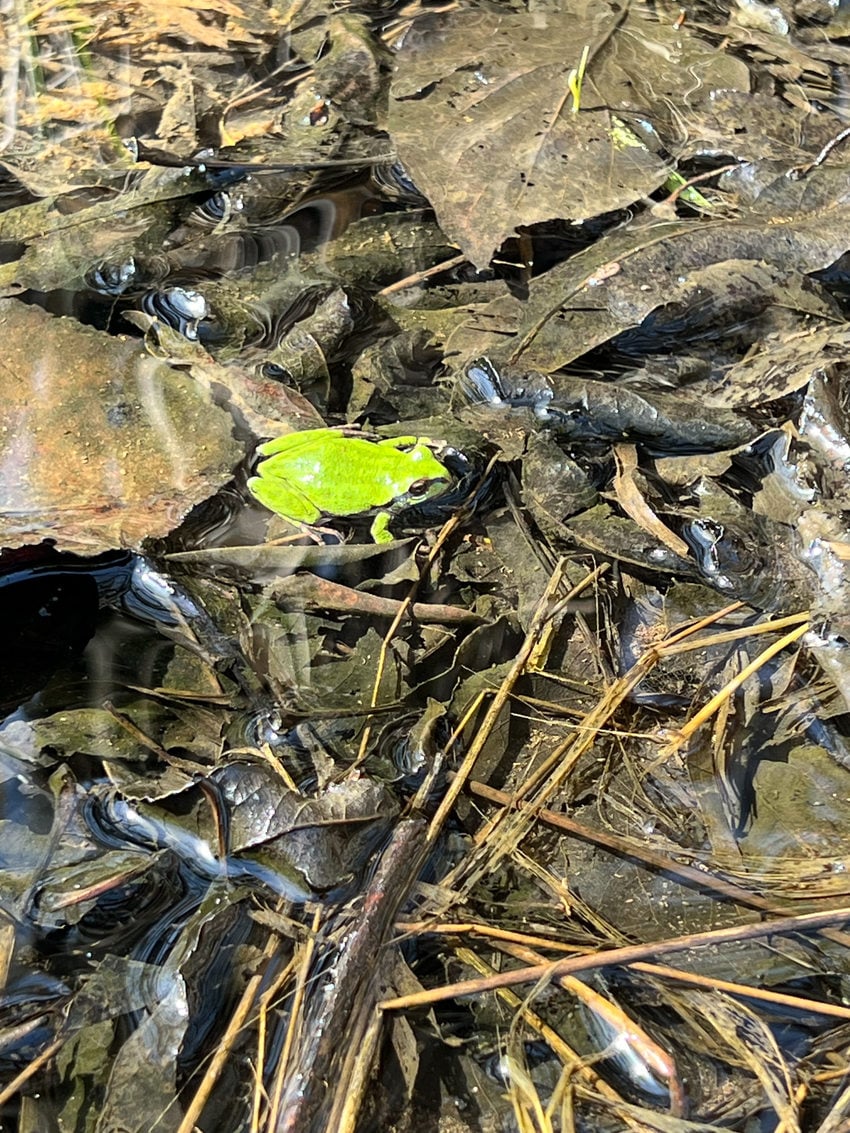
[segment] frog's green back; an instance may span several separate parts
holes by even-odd
[[[332,429],[317,429],[289,434],[266,443],[258,450],[264,458],[257,467],[257,475],[247,482],[249,490],[264,505],[293,522],[314,523],[322,516],[352,516],[384,511],[391,514],[441,493],[452,477],[427,444],[412,437],[392,438],[378,441]],[[387,521],[383,519],[380,529],[385,530]]]

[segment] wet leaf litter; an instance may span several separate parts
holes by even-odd
[[[0,669],[0,897],[4,994],[0,1025],[3,1125],[20,1130],[630,1129],[757,1128],[835,1131],[847,1123],[848,719],[848,307],[846,21],[830,4],[656,4],[293,0],[288,4],[26,6],[3,15],[4,130],[0,139],[0,449],[4,464],[0,568],[7,661]],[[269,453],[296,453],[258,500],[252,488]],[[391,454],[379,484],[375,452]]]

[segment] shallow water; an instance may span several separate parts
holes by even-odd
[[[827,3],[617,7],[606,3],[296,3],[4,11],[4,125],[0,145],[1,608],[7,656],[0,672],[0,930],[6,963],[0,1027],[3,1128],[53,1131],[409,1129],[638,1129],[691,1118],[703,1127],[833,1129],[841,1124],[846,1021],[850,692],[846,232],[846,66],[843,13]],[[362,461],[331,477],[316,459],[317,530],[269,514],[248,492],[259,440],[330,425],[425,439],[453,484],[421,506],[346,507],[370,482]],[[377,1002],[549,958],[686,937],[665,968],[619,964],[530,991],[528,1002],[468,991],[370,1030]],[[827,930],[717,943],[691,936],[835,908]],[[424,832],[470,749],[472,781],[426,840]],[[392,543],[370,540],[374,512],[386,508]]]

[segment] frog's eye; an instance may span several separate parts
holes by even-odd
[[[409,495],[416,497],[424,495],[427,491],[429,486],[429,481],[426,479],[420,479],[411,483],[408,490]]]

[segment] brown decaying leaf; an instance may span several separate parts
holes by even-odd
[[[748,75],[741,63],[692,38],[681,39],[666,26],[602,3],[576,4],[541,15],[478,9],[420,18],[404,40],[391,93],[388,124],[401,157],[419,187],[429,198],[445,231],[478,267],[485,268],[495,248],[519,226],[559,217],[579,221],[627,206],[661,186],[670,171],[669,164],[643,145],[620,144],[623,136],[608,107],[630,108],[643,115],[650,106],[663,117],[665,96],[677,104],[698,73],[698,86],[748,89]],[[588,61],[577,107],[575,73],[584,47],[588,47]]]
[[[617,470],[614,481],[614,488],[618,502],[625,512],[641,527],[682,558],[687,558],[689,553],[688,544],[662,523],[646,501],[635,481],[635,473],[637,469],[637,455],[635,446],[622,445],[614,445],[614,452],[617,463]]]
[[[810,211],[792,199],[788,204],[801,210],[781,223],[774,222],[766,205],[763,215],[751,215],[739,221],[674,221],[631,226],[615,231],[533,282],[524,315],[511,351],[511,360],[550,373],[630,327],[636,326],[653,311],[666,304],[690,301],[700,273],[730,261],[729,276],[724,285],[721,271],[712,285],[722,297],[724,288],[745,287],[747,296],[756,294],[758,288],[769,294],[764,265],[790,273],[817,271],[827,266],[847,249],[847,205],[840,198]],[[598,282],[602,268],[616,261],[620,270]]]
[[[147,536],[167,534],[194,504],[214,493],[229,477],[242,452],[231,437],[231,420],[190,377],[147,355],[137,341],[115,338],[11,299],[0,301],[0,328],[5,346],[1,370],[0,451],[5,472],[0,500],[0,537],[6,546],[16,546],[50,537],[62,548],[91,553],[117,546],[136,546]]]
[[[408,38],[399,58],[389,115],[390,133],[416,184],[428,195],[443,229],[478,267],[486,267],[495,248],[521,224],[545,220],[560,215],[579,220],[627,205],[663,183],[669,168],[645,148],[618,148],[610,138],[611,118],[605,107],[588,105],[578,114],[572,112],[569,75],[577,63],[582,44],[614,30],[619,18],[610,8],[593,22],[586,13],[571,12],[568,41],[550,26],[535,27],[526,16],[467,11],[442,20],[422,20]],[[575,60],[565,50],[565,42],[576,45]],[[428,61],[427,69],[415,66],[417,54]],[[426,122],[430,141],[423,146]]]

